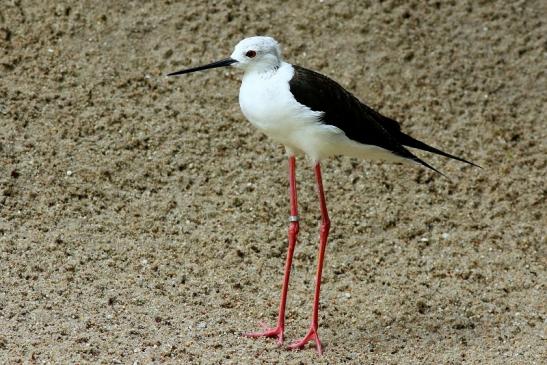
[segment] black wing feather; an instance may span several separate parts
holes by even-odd
[[[323,112],[322,123],[335,126],[343,131],[347,137],[360,143],[377,146],[386,149],[399,156],[413,160],[437,172],[437,170],[408,151],[404,146],[416,148],[478,166],[470,162],[430,146],[403,133],[398,122],[382,115],[361,102],[349,92],[332,79],[308,69],[293,65],[295,74],[289,83],[291,92],[297,101],[315,111]]]

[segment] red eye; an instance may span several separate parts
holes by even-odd
[[[247,51],[245,55],[250,58],[254,58],[256,55],[256,51],[252,50],[248,50],[250,51]]]

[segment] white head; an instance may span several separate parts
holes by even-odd
[[[246,72],[253,71],[262,72],[276,69],[280,66],[282,59],[280,49],[276,40],[270,37],[260,36],[245,38],[236,45],[230,58],[225,59],[205,65],[179,71],[168,74],[168,76],[178,75],[207,69],[227,66],[231,66],[243,69]]]
[[[282,60],[281,53],[278,42],[274,39],[270,37],[260,36],[245,38],[236,45],[231,56],[232,59],[237,60],[232,66],[248,71],[248,70],[265,71],[278,68]]]

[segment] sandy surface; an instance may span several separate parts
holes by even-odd
[[[546,282],[545,201],[547,82],[546,3],[542,1],[396,1],[308,2],[275,2],[219,1],[209,5],[179,1],[44,1],[4,0],[0,10],[0,363],[215,363],[540,364],[546,357]],[[245,339],[238,334],[257,329],[259,321],[274,323],[285,255],[288,202],[285,151],[253,129],[240,113],[237,101],[240,73],[226,69],[167,80],[164,73],[228,56],[239,38],[259,34],[273,35],[282,43],[285,59],[330,75],[370,105],[401,121],[405,132],[484,166],[483,170],[420,154],[451,177],[451,181],[412,166],[385,165],[342,158],[324,161],[325,183],[333,225],[323,284],[320,332],[327,353],[319,359],[312,348],[292,353],[270,341]],[[311,308],[319,216],[311,168],[305,159],[297,160],[302,222],[288,304],[288,341],[306,334]]]

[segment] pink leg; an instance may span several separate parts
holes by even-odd
[[[318,261],[316,276],[316,285],[314,295],[313,310],[311,324],[310,328],[305,337],[289,345],[289,349],[301,349],[311,340],[315,341],[316,349],[319,354],[323,352],[320,340],[318,334],[318,316],[322,271],[324,264],[324,259],[327,241],[330,228],[330,220],[328,214],[322,181],[320,163],[315,164],[315,172],[319,198],[321,215],[322,220],[320,230],[320,241]]]
[[[256,332],[244,334],[245,336],[254,338],[261,337],[277,337],[279,344],[282,344],[284,339],[285,317],[285,312],[288,288],[293,256],[299,228],[297,204],[296,179],[295,174],[295,156],[293,155],[289,157],[289,173],[290,195],[290,219],[288,235],[289,242],[284,275],[281,293],[277,326],[273,328],[267,328],[262,332]]]

